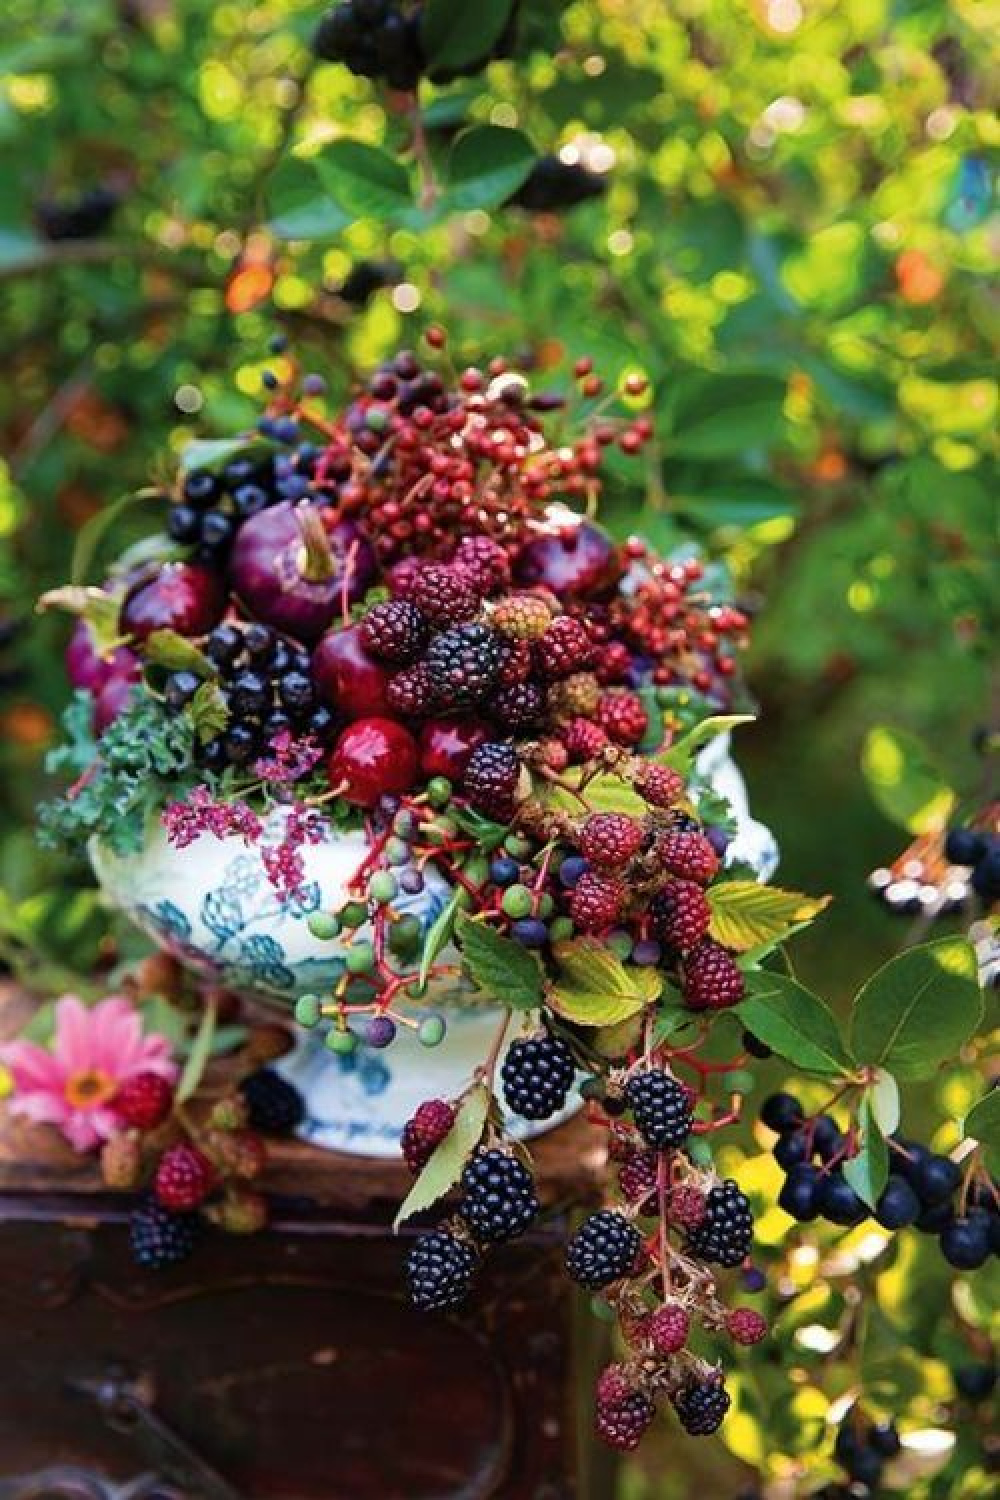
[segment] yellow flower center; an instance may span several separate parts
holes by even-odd
[[[75,1109],[93,1109],[109,1101],[117,1091],[117,1082],[103,1071],[94,1069],[78,1073],[68,1077],[65,1088],[65,1095],[69,1104]]]

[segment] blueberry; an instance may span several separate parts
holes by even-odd
[[[289,671],[279,680],[278,691],[282,703],[292,714],[299,715],[309,713],[315,704],[313,685],[310,677],[297,671]]]
[[[572,855],[564,859],[559,867],[558,875],[561,884],[567,888],[573,888],[589,867],[587,860],[580,856]]]
[[[996,1369],[992,1364],[982,1363],[955,1368],[953,1375],[955,1385],[960,1394],[967,1399],[974,1401],[984,1400],[992,1394],[996,1381]]]
[[[915,1221],[915,1226],[920,1232],[938,1234],[952,1222],[955,1216],[953,1206],[950,1200],[945,1200],[940,1203],[923,1209]]]
[[[852,1227],[859,1224],[868,1216],[869,1210],[859,1196],[839,1171],[829,1174],[822,1180],[819,1192],[819,1207],[824,1216],[833,1223],[846,1227]]]
[[[519,879],[520,867],[515,860],[505,855],[498,855],[493,858],[490,867],[490,875],[493,883],[499,886],[509,886]]]
[[[992,900],[1000,895],[1000,844],[993,844],[975,866],[971,880],[972,888],[985,900]]]
[[[198,538],[200,531],[200,518],[198,513],[193,507],[183,504],[178,504],[171,507],[167,521],[167,531],[172,540],[185,544],[193,542]]]
[[[271,707],[272,691],[269,683],[257,672],[246,670],[238,674],[229,687],[228,698],[231,711],[239,718],[250,717],[263,713]]]
[[[878,1223],[888,1230],[897,1230],[914,1222],[920,1211],[920,1201],[912,1186],[901,1176],[891,1175],[877,1203],[875,1217]]]
[[[850,1478],[856,1483],[874,1487],[880,1479],[884,1463],[882,1456],[872,1448],[862,1447],[845,1466]]]
[[[800,1124],[804,1117],[803,1109],[799,1099],[788,1093],[779,1092],[770,1096],[765,1100],[760,1112],[760,1119],[767,1127],[780,1133]]]
[[[811,1221],[817,1217],[820,1180],[818,1172],[809,1164],[794,1167],[789,1173],[778,1197],[778,1205],[793,1217],[801,1222]]]
[[[929,1155],[916,1165],[911,1176],[912,1185],[925,1206],[932,1206],[951,1197],[959,1186],[961,1179],[961,1171],[957,1164],[945,1156],[937,1155]]]
[[[164,691],[164,695],[167,706],[173,710],[178,710],[184,707],[194,696],[201,684],[201,679],[194,673],[187,671],[179,671],[171,674],[167,679]]]
[[[255,460],[249,457],[240,457],[230,461],[223,469],[223,479],[227,488],[231,490],[250,481],[254,477],[257,467]]]
[[[270,503],[270,495],[262,486],[255,484],[245,484],[236,489],[233,495],[233,505],[237,516],[241,519],[247,519],[268,507]]]
[[[321,705],[315,708],[311,714],[307,726],[308,732],[317,739],[322,741],[330,735],[334,724],[334,717],[331,711],[326,707]]]
[[[223,624],[215,628],[209,635],[204,647],[205,653],[217,666],[226,667],[234,665],[243,650],[243,634],[232,625]]]
[[[226,753],[230,761],[238,765],[249,763],[259,753],[259,742],[257,732],[247,724],[233,723],[229,728],[223,738]]]
[[[868,1435],[868,1441],[871,1448],[884,1458],[891,1458],[897,1455],[901,1449],[901,1444],[898,1430],[894,1422],[887,1421],[873,1425]]]
[[[260,624],[252,624],[245,630],[243,638],[247,654],[255,660],[264,660],[269,659],[276,643],[276,636],[268,627]]]
[[[981,832],[966,828],[954,828],[948,831],[944,847],[945,856],[952,864],[971,867],[977,864],[987,849],[987,840]]]
[[[218,492],[219,486],[216,477],[207,470],[194,470],[186,477],[183,487],[184,497],[195,506],[202,507],[214,498]]]
[[[956,1269],[965,1270],[976,1270],[985,1263],[991,1252],[991,1241],[989,1217],[980,1211],[974,1211],[969,1216],[954,1219],[941,1233],[939,1240],[941,1251],[946,1261]]]
[[[922,1144],[899,1137],[893,1137],[892,1142],[898,1149],[892,1152],[892,1170],[913,1183],[917,1170],[930,1158],[932,1153]]]
[[[794,1167],[806,1163],[811,1155],[806,1131],[801,1128],[782,1134],[775,1146],[773,1154],[775,1160],[786,1172]]]
[[[813,1149],[824,1163],[828,1163],[843,1149],[845,1138],[833,1118],[828,1115],[819,1115],[813,1123]]]
[[[262,736],[265,742],[270,744],[276,736],[291,730],[291,721],[287,714],[277,709],[268,715],[262,726]]]
[[[548,942],[548,930],[544,922],[536,918],[523,918],[512,923],[510,931],[513,938],[524,946],[530,948],[541,948]]]

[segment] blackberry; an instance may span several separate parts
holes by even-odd
[[[682,879],[689,880],[701,885],[707,885],[719,871],[719,858],[706,836],[700,832],[690,831],[676,831],[665,835],[657,842],[656,852],[665,869]]]
[[[562,615],[553,620],[535,646],[535,656],[540,671],[545,678],[554,680],[568,676],[588,666],[593,656],[593,645],[589,634],[584,625],[572,616]]]
[[[629,1154],[618,1170],[618,1180],[620,1191],[627,1202],[638,1205],[640,1212],[650,1212],[654,1209],[658,1175],[659,1154],[654,1151],[636,1151]]]
[[[419,661],[414,665],[395,673],[386,686],[386,700],[395,713],[408,717],[423,717],[433,712],[438,701],[432,675],[425,662]]]
[[[687,1008],[695,1010],[717,1010],[734,1006],[742,1000],[745,992],[745,983],[743,975],[730,954],[711,938],[705,937],[683,958],[683,997]]]
[[[575,925],[582,933],[600,933],[610,927],[619,916],[626,894],[624,885],[614,877],[589,871],[582,874],[573,888],[569,904],[569,911]]]
[[[521,763],[513,746],[498,742],[485,742],[473,751],[466,765],[462,783],[465,796],[476,810],[499,822],[507,822],[516,803]]]
[[[302,1121],[305,1113],[303,1100],[297,1089],[272,1069],[262,1068],[252,1073],[242,1080],[239,1087],[247,1106],[249,1124],[255,1129],[273,1135],[290,1134]]]
[[[170,1212],[179,1213],[194,1210],[208,1198],[218,1184],[218,1173],[212,1161],[197,1147],[185,1140],[168,1148],[158,1162],[154,1178],[154,1190],[157,1201]]]
[[[639,1132],[649,1146],[660,1150],[681,1146],[689,1136],[693,1122],[693,1113],[689,1094],[682,1084],[661,1069],[651,1069],[631,1076],[625,1086],[625,1097],[631,1109]]]
[[[614,742],[627,747],[635,746],[643,739],[648,727],[648,715],[641,698],[636,693],[625,691],[610,691],[602,694],[599,701],[597,719],[599,725]]]
[[[643,840],[642,825],[628,815],[612,812],[599,813],[589,815],[580,830],[579,843],[582,853],[591,864],[602,869],[619,869],[630,861],[641,847]]]
[[[461,1179],[463,1197],[460,1209],[461,1216],[477,1239],[485,1243],[498,1243],[509,1240],[523,1233],[540,1211],[532,1174],[519,1159],[500,1149],[478,1150],[466,1164]]]
[[[632,1271],[641,1247],[641,1237],[635,1227],[620,1214],[609,1210],[601,1210],[588,1216],[568,1242],[566,1254],[566,1267],[571,1278],[586,1289],[597,1290],[625,1277]]]
[[[473,707],[481,702],[499,682],[505,659],[505,648],[501,637],[487,626],[472,622],[451,627],[435,637],[431,642],[425,659],[441,698],[455,708]]]
[[[483,595],[499,592],[510,585],[511,577],[510,564],[505,550],[499,543],[484,535],[470,535],[461,539],[450,561],[468,574]]]
[[[679,1352],[687,1342],[690,1330],[690,1317],[686,1309],[678,1303],[661,1305],[650,1317],[649,1332],[650,1341],[656,1352],[664,1356]]]
[[[746,1197],[733,1179],[728,1179],[711,1189],[707,1196],[705,1216],[698,1228],[689,1233],[688,1249],[702,1260],[731,1268],[740,1265],[749,1253],[752,1239],[753,1217]]]
[[[655,1415],[655,1405],[639,1391],[632,1391],[618,1404],[598,1403],[596,1411],[595,1428],[598,1436],[613,1449],[622,1452],[634,1451]]]
[[[424,1166],[438,1146],[451,1129],[455,1116],[454,1106],[442,1099],[432,1099],[421,1104],[404,1126],[401,1137],[401,1149],[407,1164],[413,1172],[417,1172]]]
[[[592,171],[581,163],[565,163],[556,155],[547,155],[538,159],[524,183],[506,202],[532,212],[551,212],[571,208],[585,201],[603,194],[607,186],[606,176]]]
[[[501,1074],[505,1099],[510,1110],[526,1119],[545,1120],[562,1108],[574,1079],[575,1071],[572,1054],[563,1040],[548,1034],[518,1039],[512,1043],[502,1067]]]
[[[375,605],[362,619],[360,628],[363,641],[370,653],[382,660],[403,666],[412,664],[422,654],[428,638],[428,626],[426,617],[414,603],[403,599],[390,599]]]
[[[460,567],[448,565],[427,565],[415,572],[409,591],[409,597],[427,620],[436,628],[451,626],[474,620],[479,611],[483,600],[470,574]]]
[[[468,1296],[476,1267],[477,1257],[472,1247],[447,1230],[434,1230],[418,1236],[407,1255],[405,1268],[411,1301],[416,1308],[423,1311],[439,1310],[459,1305]]]
[[[693,881],[674,879],[664,891],[654,898],[650,906],[650,916],[655,935],[663,945],[678,952],[686,952],[695,947],[707,932],[711,918],[711,909],[702,888]]]
[[[543,598],[531,594],[522,593],[510,595],[498,602],[491,613],[491,619],[496,628],[506,636],[517,640],[530,641],[539,639],[545,632],[552,621],[552,610]]]
[[[668,807],[684,793],[684,780],[676,771],[651,761],[645,763],[640,767],[636,780],[636,788],[646,801],[655,806],[663,808]]]
[[[163,1269],[181,1262],[188,1258],[195,1248],[201,1225],[198,1215],[189,1213],[171,1213],[151,1198],[138,1206],[129,1216],[129,1236],[132,1255],[137,1265],[149,1269]]]
[[[492,717],[506,729],[513,731],[526,729],[537,725],[543,717],[545,705],[543,694],[536,684],[528,681],[503,687],[490,699],[490,712]]]
[[[693,1382],[685,1386],[671,1399],[682,1426],[689,1435],[698,1436],[709,1435],[717,1431],[729,1410],[731,1400],[720,1374],[704,1382]]]

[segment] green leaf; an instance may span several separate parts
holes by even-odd
[[[478,0],[475,5],[448,0],[426,0],[421,13],[420,28],[421,42],[433,72],[454,70],[488,57],[507,24],[513,5],[513,0]]]
[[[334,142],[310,160],[324,188],[352,222],[357,219],[370,218],[384,222],[402,222],[411,217],[414,207],[410,178],[404,166],[394,157],[376,147],[356,140],[343,139]]]
[[[975,1140],[981,1144],[991,1161],[991,1169],[995,1171],[1000,1169],[1000,1087],[994,1087],[974,1105],[964,1120],[963,1133],[966,1138]]]
[[[490,1092],[484,1084],[476,1084],[463,1098],[450,1131],[439,1144],[415,1181],[394,1220],[394,1229],[416,1214],[430,1207],[448,1192],[458,1181],[466,1161],[481,1139],[491,1100]]]
[[[754,715],[729,714],[708,716],[700,722],[657,759],[684,774],[691,767],[699,750],[712,740],[736,727],[756,721]]]
[[[196,738],[202,744],[206,743],[222,734],[229,724],[230,713],[225,697],[217,682],[202,682],[189,703],[187,711],[193,724]]]
[[[863,744],[861,761],[862,771],[874,800],[887,818],[913,835],[944,829],[955,803],[955,795],[935,766],[927,749],[917,738],[887,726],[875,726],[868,733]]]
[[[794,931],[812,921],[830,902],[830,897],[813,898],[800,893],[760,884],[755,881],[734,880],[717,882],[706,893],[712,913],[709,928],[710,935],[726,947],[742,953],[764,944],[783,941]]]
[[[318,190],[316,172],[308,159],[290,155],[281,162],[271,177],[267,187],[267,199],[270,216],[268,227],[275,236],[283,240],[304,240],[319,242],[336,238],[351,221],[351,217]]]
[[[453,935],[460,896],[460,891],[456,889],[447,903],[438,914],[425,936],[419,971],[419,984],[422,988],[427,982],[432,966]]]
[[[554,945],[553,952],[562,977],[550,987],[548,998],[553,1010],[567,1019],[582,1025],[603,1027],[617,1025],[655,1002],[662,991],[664,979],[655,969],[626,965],[603,944],[593,939],[581,938]]]
[[[874,1083],[870,1087],[869,1093],[873,1117],[883,1135],[888,1136],[893,1134],[899,1126],[901,1115],[901,1108],[899,1087],[894,1075],[884,1069],[878,1069]]]
[[[207,1000],[198,1029],[177,1085],[175,1096],[177,1103],[182,1104],[193,1096],[199,1086],[212,1050],[217,1017],[217,1009],[214,1000]]]
[[[851,1070],[852,1060],[841,1036],[834,1016],[819,998],[790,976],[764,971],[746,974],[747,985],[751,992],[738,1007],[740,1018],[751,1032],[781,1056],[796,1063],[803,1071],[835,1077]]]
[[[163,628],[151,632],[143,644],[143,654],[148,661],[172,671],[189,671],[202,678],[212,677],[216,669],[206,655],[189,639],[170,629]]]
[[[587,807],[592,811],[619,812],[641,817],[648,811],[648,804],[628,783],[612,773],[601,773],[588,780],[582,794],[586,799]],[[564,811],[577,816],[586,810],[579,797],[566,787],[537,778],[533,787],[534,795],[547,807]],[[562,778],[582,786],[584,777],[571,769]]]
[[[769,375],[705,375],[685,378],[668,397],[666,414],[673,432],[664,442],[668,457],[709,459],[715,461],[725,457],[744,456],[748,451],[772,447],[786,432],[786,423],[783,410],[787,389],[785,380]]]
[[[886,1068],[902,1080],[929,1078],[943,1061],[953,1057],[978,1025],[983,1011],[975,949],[961,938],[950,937],[908,950],[887,963],[868,980],[856,996],[852,1016],[852,1046],[859,1062]]]
[[[463,917],[458,924],[458,937],[464,963],[475,985],[504,1004],[515,1009],[533,1009],[541,1004],[543,997],[543,976],[537,960],[520,944],[483,923]]]
[[[155,488],[144,488],[120,497],[109,505],[101,507],[82,525],[77,533],[70,564],[70,580],[72,584],[79,585],[84,583],[93,563],[94,556],[104,535],[139,501],[164,500],[163,492]]]
[[[262,454],[273,451],[274,444],[262,438],[242,436],[230,439],[196,439],[186,444],[180,456],[179,464],[182,474],[202,469],[214,472],[222,468],[234,458]]]
[[[521,131],[495,126],[476,126],[458,135],[449,157],[444,201],[447,208],[457,211],[483,210],[499,205],[520,187],[529,174],[535,159],[535,152],[531,142]]]
[[[40,597],[37,607],[40,612],[54,607],[62,609],[86,621],[91,628],[96,648],[102,654],[107,654],[124,640],[119,628],[120,600],[104,589],[90,586],[71,585],[47,591]]]
[[[843,1174],[849,1184],[872,1211],[888,1179],[888,1149],[875,1117],[870,1094],[866,1093],[862,1099],[859,1112],[860,1140],[858,1154],[843,1163]]]

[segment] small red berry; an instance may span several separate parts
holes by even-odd
[[[597,716],[599,724],[614,742],[627,746],[637,745],[645,735],[648,725],[648,715],[640,697],[634,693],[626,691],[610,691],[601,695]]]
[[[657,843],[656,852],[664,868],[674,875],[701,885],[707,885],[719,871],[719,858],[710,841],[701,832],[668,832]]]
[[[730,954],[712,939],[705,937],[683,959],[683,997],[688,1008],[695,1010],[718,1010],[737,1005],[744,997],[745,983],[743,975]]]
[[[625,814],[609,812],[590,814],[580,831],[579,842],[581,850],[590,863],[600,868],[610,869],[621,868],[637,853],[643,842],[643,830],[640,824]]]
[[[767,1318],[754,1309],[742,1307],[731,1310],[727,1315],[725,1324],[726,1330],[736,1343],[747,1346],[756,1344],[766,1337],[768,1330]]]
[[[173,1086],[159,1074],[145,1072],[136,1075],[121,1084],[112,1102],[112,1108],[124,1124],[143,1130],[151,1130],[163,1122],[170,1113],[173,1102]]]
[[[614,1363],[604,1368],[598,1378],[596,1386],[596,1399],[600,1406],[618,1406],[631,1394],[632,1387],[623,1365]]]
[[[455,1109],[449,1102],[438,1099],[423,1102],[404,1127],[401,1138],[402,1153],[411,1171],[417,1172],[425,1165],[436,1148],[450,1131],[455,1118]]]
[[[182,1143],[169,1148],[161,1158],[156,1170],[154,1181],[155,1196],[163,1207],[174,1213],[190,1211],[200,1206],[216,1187],[218,1180],[217,1172],[211,1161],[196,1147],[188,1143]]]
[[[685,1346],[690,1330],[690,1318],[687,1310],[678,1304],[666,1304],[657,1309],[650,1318],[649,1331],[650,1341],[656,1352],[662,1355],[669,1355],[677,1352]]]
[[[707,1210],[706,1196],[696,1187],[688,1185],[674,1188],[668,1198],[668,1214],[672,1222],[689,1231],[696,1230],[704,1221]]]
[[[621,911],[625,896],[625,888],[621,882],[607,875],[587,870],[576,883],[570,899],[570,914],[576,927],[583,933],[602,933],[616,921]]]
[[[684,790],[684,779],[675,771],[670,768],[651,761],[643,764],[636,779],[636,788],[646,801],[656,807],[669,807],[679,799]]]

